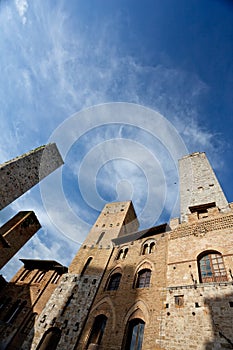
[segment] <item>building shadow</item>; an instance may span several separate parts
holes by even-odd
[[[211,318],[214,340],[205,344],[205,350],[220,349],[233,349],[233,293],[226,292],[224,296],[219,296],[207,298],[205,300],[205,304],[209,309],[209,313]],[[222,283],[215,287],[221,288],[221,292],[230,285]],[[218,288],[215,293],[218,294]]]
[[[1,277],[0,294],[0,350],[19,350],[30,332],[34,333],[34,326],[35,322],[58,283],[61,275],[67,271],[67,268],[54,261],[29,260],[23,259],[22,261],[24,265],[13,278],[10,282],[7,282]]]

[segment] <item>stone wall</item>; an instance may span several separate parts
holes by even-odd
[[[66,270],[59,264],[55,262],[47,262],[43,265],[43,269],[39,268],[33,268],[29,269],[25,266],[22,267],[10,282],[3,287],[0,292],[0,349],[17,350],[21,347],[20,346],[31,330],[34,331],[33,327],[35,320],[44,308],[52,293],[56,287],[58,282],[57,275],[58,273],[55,266],[59,266],[59,274]],[[41,265],[39,261],[30,261],[35,265]],[[43,273],[43,277],[39,278],[41,273]],[[16,304],[20,307],[13,308]],[[8,316],[12,314],[12,318]]]
[[[5,224],[0,228],[1,245],[0,246],[0,268],[2,268],[18,251],[41,227],[41,226],[34,212],[30,211],[22,211],[17,214]]]
[[[206,157],[205,153],[201,153],[197,152],[190,155],[186,156],[179,160],[180,186],[180,212],[181,222],[187,221],[187,214],[190,214],[191,212],[189,208],[194,206],[211,203],[215,202],[217,207],[222,210],[228,208],[228,203],[220,185],[208,160]]]
[[[63,164],[63,161],[57,148],[55,144],[48,144],[48,145],[40,147],[23,155],[6,162],[0,166],[0,210],[5,207],[23,194],[35,185],[41,180]]]
[[[233,345],[232,341],[233,327],[232,318],[233,320],[233,289],[232,282],[226,283],[215,283],[192,286],[186,286],[174,288],[168,288],[166,292],[167,296],[162,315],[159,345],[166,350],[175,349],[185,350],[190,349],[203,350],[232,349]],[[182,305],[176,305],[178,298],[182,299]]]
[[[141,318],[145,323],[145,328],[143,350],[157,349],[157,341],[159,335],[161,311],[164,303],[164,299],[163,290],[166,285],[167,234],[160,234],[150,237],[150,236],[115,247],[97,293],[80,340],[75,349],[79,350],[86,349],[86,345],[96,316],[104,313],[108,318],[104,335],[98,350],[110,349],[113,350],[120,350],[125,339],[126,330],[128,321],[133,318]],[[137,272],[145,268],[149,268],[151,272],[150,286],[145,288],[136,288],[136,284]],[[122,274],[120,282],[119,289],[111,291],[107,289],[108,282],[111,275],[116,272]],[[155,242],[155,250],[150,254],[143,254],[143,246],[148,242]],[[119,258],[119,252],[128,248],[128,252],[125,258]]]

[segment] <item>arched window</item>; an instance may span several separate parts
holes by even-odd
[[[155,250],[155,241],[153,240],[148,240],[150,241],[147,240],[143,245],[141,254],[144,255],[153,253]]]
[[[99,315],[95,318],[91,332],[86,348],[88,349],[89,345],[93,344],[98,345],[100,344],[103,336],[107,321],[107,317],[105,315],[101,314],[102,315]]]
[[[20,278],[20,281],[24,281],[28,276],[29,278],[29,274],[30,275],[32,271],[30,270],[24,270]]]
[[[26,322],[22,330],[22,333],[27,334],[28,334],[33,327],[35,322],[35,320],[38,315],[35,311],[34,313],[32,313]]]
[[[150,286],[151,270],[147,269],[143,269],[138,272],[136,283],[136,288],[143,288],[148,287]]]
[[[54,350],[56,349],[58,344],[61,337],[61,331],[59,328],[55,327],[51,327],[45,332],[36,350]]]
[[[34,283],[40,283],[45,275],[46,271],[40,271],[38,275],[36,275],[36,277],[34,281]]]
[[[61,275],[57,272],[56,271],[53,277],[52,276],[51,283],[53,284],[57,284],[59,279],[60,279]]]
[[[128,248],[125,248],[124,251],[123,255],[123,259],[125,259],[127,256],[128,252]]]
[[[124,349],[127,350],[141,350],[142,346],[143,338],[145,323],[140,319],[134,319],[130,321],[129,321],[127,326],[126,335],[126,341]]]
[[[148,254],[148,248],[149,250],[148,244],[144,244],[143,248],[142,255]]]
[[[17,300],[12,306],[7,313],[4,318],[3,321],[7,323],[13,323],[16,318],[21,311],[23,309],[27,302],[25,301],[24,300],[21,304],[21,300]]]
[[[101,232],[101,233],[98,238],[96,242],[96,244],[99,244],[105,234],[105,232]]]
[[[81,273],[81,277],[82,277],[90,264],[93,258],[91,257],[89,257],[86,262]]]
[[[201,283],[227,281],[227,276],[223,261],[222,255],[220,253],[216,252],[206,252],[208,253],[201,254],[199,258],[198,257],[198,262],[199,278]]]
[[[11,297],[7,298],[6,297],[2,297],[0,301],[0,311],[2,311],[8,306],[12,299]]]
[[[128,247],[124,247],[126,248],[122,248],[119,252],[117,256],[117,260],[121,260],[126,258],[128,253],[128,249],[129,251]]]
[[[117,290],[119,286],[121,278],[121,274],[120,273],[116,273],[114,274],[110,277],[109,282],[107,288],[107,290]]]
[[[149,254],[154,252],[155,250],[155,242],[151,242],[153,243],[150,243],[149,250]]]

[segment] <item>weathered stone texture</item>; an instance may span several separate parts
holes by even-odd
[[[0,268],[2,268],[18,251],[22,246],[41,228],[41,226],[34,212],[30,211],[22,211],[17,214],[0,228]]]
[[[130,229],[138,225],[134,210],[131,202],[114,203],[106,205],[77,254],[74,258],[69,268],[69,274],[64,276],[58,288],[56,289],[38,320],[34,331],[30,338],[23,345],[23,349],[35,350],[44,332],[52,326],[60,328],[64,330],[57,349],[63,350],[67,345],[67,341],[71,349],[75,346],[89,311],[103,275],[113,252],[113,248],[112,239],[118,237],[121,233],[125,224],[127,227],[124,232],[128,233]],[[90,258],[90,263],[86,266]]]
[[[68,269],[53,261],[44,261],[41,265],[41,261],[33,260],[28,260],[13,278],[13,279],[2,288],[0,292],[0,300],[1,304],[0,313],[0,349],[17,350],[19,349],[23,341],[27,336],[30,330],[33,329],[33,324],[36,318],[42,311],[44,307],[58,283],[57,275],[59,275]],[[30,320],[32,320],[31,329],[28,327]],[[44,273],[43,278],[38,279],[41,273]],[[18,302],[19,308],[14,307]]]
[[[108,316],[108,320],[103,338],[102,345],[99,346],[98,350],[110,349],[121,350],[123,345],[128,320],[132,317],[140,317],[146,324],[144,336],[146,340],[143,344],[143,350],[156,349],[156,338],[159,337],[159,330],[160,324],[159,319],[163,304],[163,289],[166,285],[166,266],[167,244],[167,235],[159,234],[155,236],[143,238],[122,246],[115,247],[107,268],[105,272],[93,305],[90,311],[88,319],[79,343],[75,349],[81,350],[85,348],[92,325],[96,316],[102,313]],[[150,286],[146,288],[136,288],[135,284],[138,271],[144,268],[148,268],[152,270]],[[114,272],[120,272],[122,275],[118,290],[114,291],[107,290],[109,278]],[[152,239],[155,243],[155,249],[153,253],[144,255],[142,253],[144,244]],[[125,259],[117,259],[119,255],[119,251],[128,247],[128,252]]]
[[[201,284],[196,287],[192,286],[189,289],[184,283],[183,287],[167,289],[167,297],[162,314],[161,323],[160,337],[158,341],[159,345],[166,350],[175,349],[188,350],[186,349],[207,350],[228,349],[232,347],[228,340],[232,341],[233,327],[232,321],[233,317],[233,307],[230,306],[233,300],[233,291],[232,282],[222,283]],[[175,297],[182,296],[184,303],[181,307],[175,304]]]
[[[233,222],[233,217],[232,212],[228,214],[223,214],[205,219],[201,219],[194,224],[182,224],[170,234],[168,250],[168,257],[167,284],[177,286],[185,284],[193,284],[195,279],[198,284],[199,280],[197,262],[198,255],[205,251],[217,251],[221,253],[224,259],[225,269],[230,281],[231,278],[229,270],[233,268],[233,253],[232,249],[233,245],[233,236],[232,232]]]
[[[194,153],[184,157],[179,161],[180,183],[180,211],[181,221],[187,221],[187,214],[190,214],[191,212],[189,208],[195,206],[215,202],[217,207],[222,210],[227,209],[228,207],[228,203],[219,183],[206,157],[205,153]]]
[[[198,153],[182,159],[181,164],[182,220],[172,219],[170,225],[162,224],[156,227],[137,232],[138,222],[131,202],[113,203],[106,205],[79,251],[74,258],[69,268],[69,272],[62,277],[59,284],[52,294],[43,310],[41,303],[39,310],[40,314],[33,329],[21,348],[23,350],[36,350],[47,331],[54,327],[61,330],[61,336],[56,350],[129,350],[125,347],[129,321],[139,319],[145,323],[143,342],[140,350],[207,350],[228,349],[233,347],[233,205],[225,202],[225,197],[204,155]],[[98,341],[91,337],[96,316],[104,315],[107,319],[102,339]],[[145,285],[136,285],[138,274],[146,269],[150,271],[150,282]],[[119,285],[114,289],[108,288],[113,274],[121,275]],[[202,277],[199,257],[203,263],[203,256],[207,267]],[[189,170],[186,162],[191,159],[193,174],[183,174]],[[190,198],[187,194],[192,187],[193,191]],[[214,261],[210,254],[218,254]]]
[[[41,180],[63,164],[63,161],[57,148],[55,144],[48,144],[40,147],[23,155],[9,161],[1,165],[0,166],[0,210],[8,205],[27,191],[35,185]]]

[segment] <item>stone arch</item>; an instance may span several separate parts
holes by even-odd
[[[218,250],[210,248],[204,250],[203,249],[199,251],[199,252],[196,256],[196,261],[200,259],[201,258],[206,254],[211,253],[221,254],[222,256],[222,252]]]
[[[147,258],[143,259],[136,267],[135,270],[135,274],[137,274],[140,270],[145,269],[151,269],[149,270],[154,271],[154,263],[153,263]]]
[[[197,262],[198,272],[199,282],[202,283],[219,282],[223,282],[228,280],[227,273],[224,262],[223,256],[221,252],[214,250],[205,250],[200,253],[197,257]]]
[[[133,287],[134,289],[135,287],[137,282],[138,276],[141,270],[150,270],[152,273],[154,270],[154,264],[148,259],[143,259],[136,268],[134,272]]]
[[[125,259],[127,255],[129,250],[129,246],[127,245],[123,245],[125,246],[120,246],[117,252],[116,259],[117,260],[123,260]]]
[[[143,300],[137,300],[128,310],[123,320],[124,327],[126,326],[127,322],[133,319],[134,318],[138,318],[142,319],[145,323],[149,323],[150,319],[149,312],[149,310],[146,304]]]
[[[80,277],[82,277],[85,273],[90,264],[93,260],[93,256],[89,256],[86,260],[85,264],[83,266],[82,270],[80,274]]]
[[[90,315],[93,319],[100,314],[104,314],[105,315],[110,319],[112,320],[112,330],[114,330],[116,325],[116,320],[115,309],[112,301],[110,297],[108,296],[106,296],[101,299],[100,299],[98,303],[93,306],[91,312],[90,310]],[[108,308],[104,307],[104,303],[108,305]]]
[[[140,255],[146,255],[152,253],[154,250],[156,246],[156,240],[154,238],[150,238],[145,240],[144,240],[141,246],[141,250]],[[153,251],[152,250],[152,246],[154,247]]]
[[[48,329],[47,329],[43,335],[36,349],[37,350],[55,350],[57,347],[61,337],[61,330],[57,327],[52,327]]]

